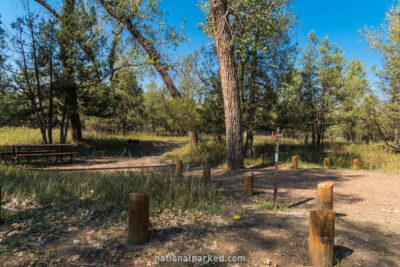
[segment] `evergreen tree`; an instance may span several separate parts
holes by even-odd
[[[382,138],[386,143],[387,145],[397,152],[400,152],[399,134],[400,120],[400,81],[399,77],[400,69],[400,20],[399,15],[400,9],[400,5],[392,6],[391,11],[386,13],[386,18],[384,23],[382,29],[372,30],[374,29],[366,29],[363,31],[363,35],[371,48],[380,52],[382,56],[382,61],[383,69],[375,71],[380,79],[380,87],[382,91],[387,97],[379,108],[378,112],[379,116],[375,120],[377,126]]]

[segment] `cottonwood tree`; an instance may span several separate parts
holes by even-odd
[[[177,47],[185,38],[182,30],[178,31],[176,27],[172,27],[163,21],[163,13],[160,8],[160,1],[156,0],[132,1],[134,0],[96,0],[106,11],[109,16],[114,19],[114,23],[121,25],[130,33],[132,38],[128,41],[133,41],[139,46],[134,46],[131,54],[139,54],[139,58],[144,54],[139,50],[142,50],[146,56],[145,65],[150,66],[160,75],[167,89],[173,98],[183,98],[170,75],[171,66],[167,55],[160,52],[167,47]],[[189,129],[185,129],[188,131],[191,144],[197,144],[196,134]]]
[[[235,56],[237,64],[238,82],[240,90],[243,122],[246,137],[245,150],[247,155],[252,154],[253,136],[255,129],[272,129],[290,127],[287,114],[286,86],[291,83],[290,78],[294,67],[295,45],[291,44],[290,31],[294,25],[294,18],[288,1],[250,1],[244,4],[240,3],[236,8],[235,16],[232,22],[232,27],[235,37],[234,42]]]
[[[226,147],[227,145],[226,161],[227,169],[232,170],[236,170],[243,167],[242,138],[242,126],[240,102],[240,95],[237,77],[235,60],[234,55],[233,37],[230,27],[230,16],[231,14],[230,7],[227,0],[212,0],[209,2],[210,12],[210,17],[212,28],[212,32],[215,40],[219,63],[219,71],[224,101],[225,122],[226,130]]]
[[[383,70],[375,70],[380,79],[380,87],[382,91],[387,97],[383,104],[379,108],[375,121],[382,138],[390,148],[397,152],[400,152],[399,136],[400,118],[400,108],[399,104],[400,98],[400,45],[400,19],[399,15],[400,11],[400,5],[392,6],[390,11],[386,13],[385,23],[383,25],[381,29],[365,29],[362,33],[371,48],[381,53],[382,63]]]

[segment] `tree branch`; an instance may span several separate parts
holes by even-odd
[[[52,8],[46,1],[47,0],[33,0],[44,7],[58,19],[61,20],[61,16],[55,11],[56,10]]]

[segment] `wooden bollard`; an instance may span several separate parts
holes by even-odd
[[[203,181],[208,182],[210,182],[210,166],[206,165],[204,166],[203,167],[202,177]]]
[[[400,175],[400,162],[398,165],[398,170]]]
[[[353,168],[354,170],[358,170],[359,168],[359,160],[358,159],[354,159],[353,162]]]
[[[333,182],[328,181],[326,182],[322,182],[318,184],[317,189],[317,209],[333,209]]]
[[[178,176],[182,176],[182,161],[177,161],[176,164],[175,175]]]
[[[309,229],[309,255],[313,266],[321,267],[329,266],[327,267],[333,266],[334,248],[334,238],[335,210],[330,210],[325,209],[321,210],[310,210]]]
[[[325,169],[329,169],[330,167],[330,159],[328,158],[324,158],[324,167]]]
[[[297,156],[292,156],[292,165],[294,169],[298,169],[298,163]]]
[[[254,178],[254,174],[252,172],[248,172],[244,174],[244,194],[247,195],[253,195],[253,190]]]
[[[132,193],[129,196],[129,207],[128,230],[128,243],[137,245],[138,244],[142,244],[148,242],[149,238],[149,206],[150,198],[148,195]]]

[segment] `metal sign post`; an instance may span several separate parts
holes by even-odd
[[[280,128],[278,127],[276,131],[276,141],[275,158],[275,162],[274,181],[274,194],[273,199],[275,207],[275,211],[277,208],[277,201],[278,183],[278,176],[279,158],[279,144],[280,132]]]

